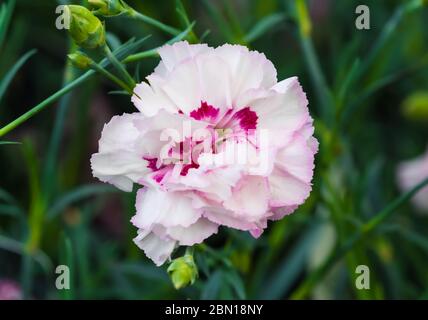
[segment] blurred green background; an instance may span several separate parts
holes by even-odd
[[[97,75],[2,138],[22,144],[0,144],[0,283],[13,283],[27,299],[168,299],[172,298],[211,299],[280,299],[287,298],[342,299],[428,299],[428,215],[419,214],[408,201],[395,209],[370,232],[363,232],[366,223],[400,196],[396,181],[396,167],[399,162],[420,155],[428,144],[428,27],[428,8],[422,1],[370,0],[363,1],[370,9],[370,30],[357,30],[355,9],[362,1],[316,0],[311,1],[275,0],[182,0],[190,21],[196,21],[193,31],[202,41],[214,46],[227,42],[244,44],[265,54],[276,65],[279,80],[297,74],[308,96],[310,111],[314,118],[320,147],[311,198],[293,214],[271,224],[260,239],[256,240],[246,233],[224,228],[196,250],[195,256],[199,269],[199,278],[194,285],[178,291],[174,289],[166,271],[167,266],[157,268],[131,241],[137,232],[129,221],[134,212],[135,193],[125,194],[91,177],[89,158],[96,150],[102,127],[114,115],[135,110],[128,96],[109,94],[116,87]],[[64,81],[81,73],[65,64],[70,42],[66,31],[55,29],[57,0],[17,0],[9,21],[6,14],[8,1],[1,0],[0,27],[5,36],[0,48],[0,127],[5,125],[61,88]],[[156,48],[173,37],[147,24],[122,17],[105,19],[110,43],[114,47],[134,37],[139,39],[151,34],[141,50]],[[177,12],[178,1],[128,0],[135,9],[162,22],[183,30],[187,27]],[[71,290],[55,289],[55,267],[61,264],[69,265],[71,272]],[[148,57],[130,65],[129,70],[143,78],[152,72],[159,59],[155,57]],[[357,265],[367,265],[370,269],[370,290],[358,290],[355,285]],[[38,51],[21,66],[3,92],[7,77],[23,55],[33,49]],[[309,14],[312,27],[309,31],[305,8]]]

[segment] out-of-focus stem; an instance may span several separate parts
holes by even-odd
[[[45,164],[43,175],[43,187],[45,200],[48,202],[53,192],[56,176],[54,172],[61,142],[63,128],[69,104],[71,99],[70,94],[66,94],[61,98],[54,123]],[[67,61],[65,66],[63,78],[63,85],[65,86],[76,78],[70,61]],[[70,51],[73,49],[74,43],[70,41]]]
[[[387,22],[383,28],[381,32],[369,54],[362,65],[359,69],[360,75],[363,75],[372,65],[386,44],[397,29],[398,26],[403,19],[405,17],[409,14],[424,6],[424,0],[411,0],[406,2],[399,6],[391,17]]]
[[[311,34],[312,27],[305,0],[296,0],[296,17],[299,28],[299,37],[304,55],[318,99],[320,103],[320,113],[324,121],[331,120],[332,113],[331,106],[332,108],[331,99],[331,92],[327,84],[312,43]]]
[[[420,190],[428,185],[428,178],[427,178],[408,192],[402,195],[392,202],[361,227],[357,232],[346,241],[344,245],[337,250],[334,250],[332,253],[321,266],[307,277],[305,281],[301,284],[291,296],[292,299],[302,299],[306,298],[316,284],[319,283],[334,264],[350,251],[357,243],[374,230],[383,222],[393,214],[396,210],[398,208],[413,197]]]

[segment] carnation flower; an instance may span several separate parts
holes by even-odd
[[[413,188],[419,184],[423,181],[428,178],[428,148],[426,153],[420,156],[415,159],[409,160],[402,163],[398,166],[397,174],[398,178],[398,183],[402,191],[406,192]],[[412,199],[413,204],[420,210],[423,211],[428,211],[428,187],[423,187]]]
[[[139,230],[134,242],[158,265],[163,264],[178,245],[191,246],[201,242],[218,231],[219,225],[250,232],[255,238],[260,236],[270,220],[277,220],[292,212],[307,199],[310,193],[314,166],[314,156],[319,145],[313,135],[313,121],[308,112],[306,96],[296,77],[277,82],[276,68],[263,54],[238,45],[224,45],[213,49],[204,44],[191,45],[186,42],[179,42],[159,49],[161,60],[154,72],[135,88],[132,100],[139,112],[116,116],[104,127],[99,144],[99,151],[91,157],[93,175],[102,181],[110,183],[125,191],[131,191],[134,183],[139,186],[136,201],[136,214],[131,221]]]

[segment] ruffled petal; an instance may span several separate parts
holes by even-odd
[[[197,58],[185,61],[175,67],[174,72],[168,75],[162,85],[162,90],[175,105],[177,109],[181,110],[184,114],[189,115],[200,107],[201,102],[206,102],[211,105],[214,105],[222,110],[224,110],[231,105],[230,76],[228,65],[220,58],[210,54],[205,54],[197,57]]]
[[[155,72],[165,77],[165,72],[171,72],[175,67],[181,63],[194,57],[199,54],[209,52],[214,50],[205,44],[199,44],[191,45],[186,41],[181,41],[170,45],[168,44],[161,47],[158,52],[161,57],[161,62],[157,68],[156,67]]]
[[[312,121],[309,115],[307,106],[308,102],[304,93],[296,77],[292,77],[279,83],[268,91],[258,89],[256,90],[250,90],[243,94],[238,101],[238,107],[251,106],[251,109],[255,111],[258,117],[258,129],[264,130],[269,130],[270,133],[277,138],[275,143],[284,142],[288,142],[283,138],[278,140],[278,138],[285,137],[284,133],[290,137],[293,133]]]
[[[153,86],[149,86],[146,82],[140,82],[134,89],[134,93],[131,98],[131,100],[139,111],[146,116],[149,117],[156,115],[160,110],[164,109],[172,113],[177,113],[178,109],[168,98],[161,90]]]
[[[175,248],[176,242],[172,240],[166,239],[162,239],[152,232],[147,230],[139,229],[138,234],[136,238],[134,238],[134,242],[157,266],[161,266],[170,256]]]
[[[264,54],[256,51],[249,51],[248,48],[242,46],[226,44],[215,49],[215,54],[222,58],[226,62],[228,63],[231,71],[232,79],[231,87],[233,101],[234,105],[239,96],[244,92],[250,89],[259,88],[263,88],[267,89],[276,84],[277,80],[276,70],[271,62],[266,58]]]
[[[123,114],[125,115],[113,117],[109,123],[105,125],[99,143],[99,152],[92,155],[91,160],[91,166],[93,175],[102,181],[110,183],[125,191],[131,191],[133,183],[138,181],[148,170],[146,166],[146,162],[137,152],[135,146],[136,141],[139,135],[139,130],[134,126],[134,122],[142,117],[140,114]]]
[[[306,183],[287,172],[276,167],[272,173],[269,177],[269,183],[271,194],[270,205],[274,207],[278,207],[298,205],[302,204],[306,199],[309,195],[312,188],[310,184]]]
[[[257,222],[250,222],[242,218],[242,216],[235,213],[233,211],[227,210],[219,206],[220,207],[211,207],[205,208],[203,212],[203,216],[209,220],[217,224],[240,230],[247,231],[260,228]]]
[[[224,207],[228,210],[230,210],[241,216],[243,220],[254,221],[258,221],[268,213],[270,192],[267,178],[256,176],[244,176],[236,185],[233,189],[231,197],[223,203]]]
[[[137,194],[136,205],[137,214],[132,218],[132,223],[139,228],[144,229],[152,229],[157,225],[161,225],[167,228],[177,226],[188,227],[196,222],[201,217],[201,211],[193,208],[191,199],[182,194],[175,192],[166,192],[153,188],[147,189],[140,189]]]
[[[315,142],[304,137],[300,134],[296,134],[291,142],[286,146],[278,151],[275,161],[275,165],[306,183],[310,183],[312,179],[313,175],[315,152],[313,144]]]
[[[173,239],[177,241],[179,245],[190,246],[200,243],[218,231],[218,224],[212,222],[207,219],[202,218],[193,224],[185,228],[181,226],[172,227],[156,226],[154,230],[155,233],[161,236],[166,237]]]

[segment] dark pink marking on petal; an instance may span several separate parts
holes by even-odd
[[[157,171],[158,169],[156,165],[157,163],[157,158],[143,157],[144,160],[148,161],[148,163],[147,168],[151,169],[153,171]]]
[[[199,164],[195,163],[191,163],[193,164],[189,164],[184,166],[183,167],[180,173],[181,176],[186,176],[188,173],[189,169],[195,168],[195,169],[199,168]]]
[[[247,130],[252,130],[256,129],[257,125],[258,117],[256,113],[249,108],[251,107],[245,107],[237,112],[233,115],[232,119],[239,121],[239,124],[242,129]]]
[[[161,173],[154,175],[153,178],[157,183],[160,183],[163,179],[166,173],[165,172],[161,172]]]
[[[216,119],[219,113],[219,109],[218,108],[214,108],[213,106],[208,104],[207,102],[201,101],[201,106],[197,109],[194,110],[190,112],[190,117],[194,118],[196,120],[212,120]]]

